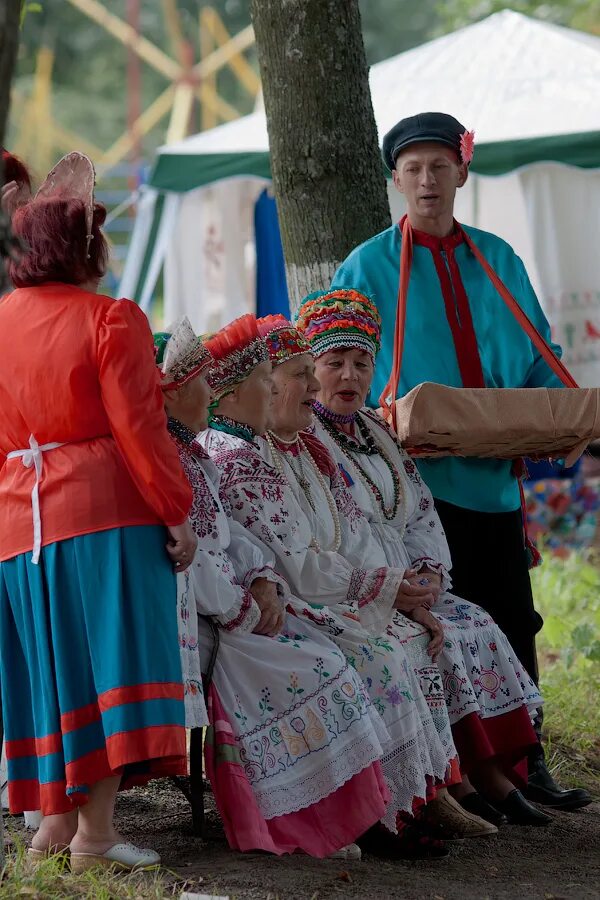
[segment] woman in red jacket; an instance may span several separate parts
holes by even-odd
[[[118,787],[186,770],[183,693],[177,636],[175,571],[183,571],[191,561],[196,541],[187,519],[192,496],[168,433],[154,362],[152,336],[144,314],[131,301],[115,301],[96,292],[106,266],[107,246],[100,230],[106,211],[93,201],[93,170],[87,158],[70,153],[49,176],[35,198],[16,209],[12,228],[27,249],[8,271],[16,289],[0,301],[0,623],[0,670],[11,810],[41,809],[45,817],[31,847],[34,857],[69,848],[75,872],[99,864],[133,868],[158,863],[158,854],[124,843],[113,826],[114,803]]]

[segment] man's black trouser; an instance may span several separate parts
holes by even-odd
[[[535,682],[539,683],[535,636],[542,627],[543,619],[535,610],[528,568],[528,559],[524,542],[521,509],[507,513],[483,513],[462,508],[436,499],[435,504],[447,537],[452,560],[452,593],[484,608],[493,618],[508,638],[519,659]],[[536,723],[536,732],[541,733],[542,718],[540,709]]]

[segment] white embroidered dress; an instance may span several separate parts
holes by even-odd
[[[425,798],[428,778],[444,779],[449,763],[456,755],[436,667],[430,664],[432,682],[438,681],[439,722],[434,722],[413,666],[401,644],[392,633],[386,633],[385,624],[391,619],[392,605],[405,570],[365,567],[369,549],[362,547],[362,537],[350,520],[352,511],[369,528],[350,497],[343,527],[349,527],[354,536],[356,563],[352,553],[342,554],[310,546],[314,538],[323,549],[331,545],[335,526],[313,469],[311,486],[319,505],[316,513],[268,461],[269,449],[263,440],[257,439],[258,447],[235,436],[209,429],[199,439],[221,472],[220,493],[226,499],[237,522],[263,542],[275,557],[274,567],[293,590],[292,606],[299,619],[310,622],[335,642],[362,677],[374,705],[382,717],[389,734],[381,764],[392,798],[383,821],[394,832],[398,811],[411,811],[414,797]]]
[[[283,603],[290,599],[286,583],[269,567],[274,558],[259,541],[253,541],[236,522],[229,521],[218,495],[218,473],[212,462],[178,445],[181,461],[193,489],[194,498],[190,518],[199,541],[192,566],[178,578],[179,630],[188,728],[208,723],[203,703],[201,671],[205,669],[212,644],[212,634],[206,620],[197,616],[214,616],[220,627],[220,639],[212,682],[224,709],[228,712],[243,766],[262,815],[266,820],[302,810],[328,796],[382,757],[382,744],[388,740],[387,732],[359,677],[335,645],[311,625],[287,614],[283,632],[275,638],[251,633],[261,614],[247,587],[260,575],[277,584]]]
[[[427,566],[441,575],[442,591],[432,612],[444,626],[445,642],[438,662],[443,678],[445,696],[452,724],[474,711],[483,718],[501,715],[523,706],[533,710],[543,703],[538,690],[516,656],[503,632],[484,610],[450,593],[451,583],[450,575],[451,563],[448,545],[429,490],[420,477],[416,465],[400,446],[384,421],[372,411],[364,409],[359,413],[374,439],[396,469],[401,482],[401,499],[392,520],[386,520],[370,486],[357,467],[357,462],[382,492],[385,507],[391,511],[394,506],[394,484],[390,470],[381,456],[345,452],[318,419],[315,426],[316,435],[329,449],[341,469],[354,499],[369,522],[388,565],[410,567]]]

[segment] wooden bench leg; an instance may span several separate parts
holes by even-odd
[[[203,768],[203,728],[192,728],[190,735],[190,797],[193,831],[198,836],[203,837],[205,826],[204,795]]]

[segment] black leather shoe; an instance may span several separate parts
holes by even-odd
[[[484,819],[497,827],[507,824],[508,820],[506,816],[502,813],[494,806],[486,801],[478,792],[472,792],[464,797],[459,801],[460,805],[468,812],[479,817]]]
[[[510,824],[533,826],[546,826],[552,821],[551,817],[542,812],[526,800],[519,790],[513,789],[502,802],[496,804],[498,810],[506,815]]]
[[[584,789],[563,790],[556,782],[548,770],[544,759],[540,758],[531,763],[531,769],[527,787],[523,793],[527,799],[545,806],[566,811],[572,811],[589,805],[594,798]]]
[[[444,842],[429,836],[416,820],[412,820],[410,824],[404,826],[399,834],[394,834],[380,823],[372,827],[362,836],[356,842],[364,852],[383,859],[392,860],[400,859],[405,860],[433,860],[442,859],[448,856],[450,851]]]

